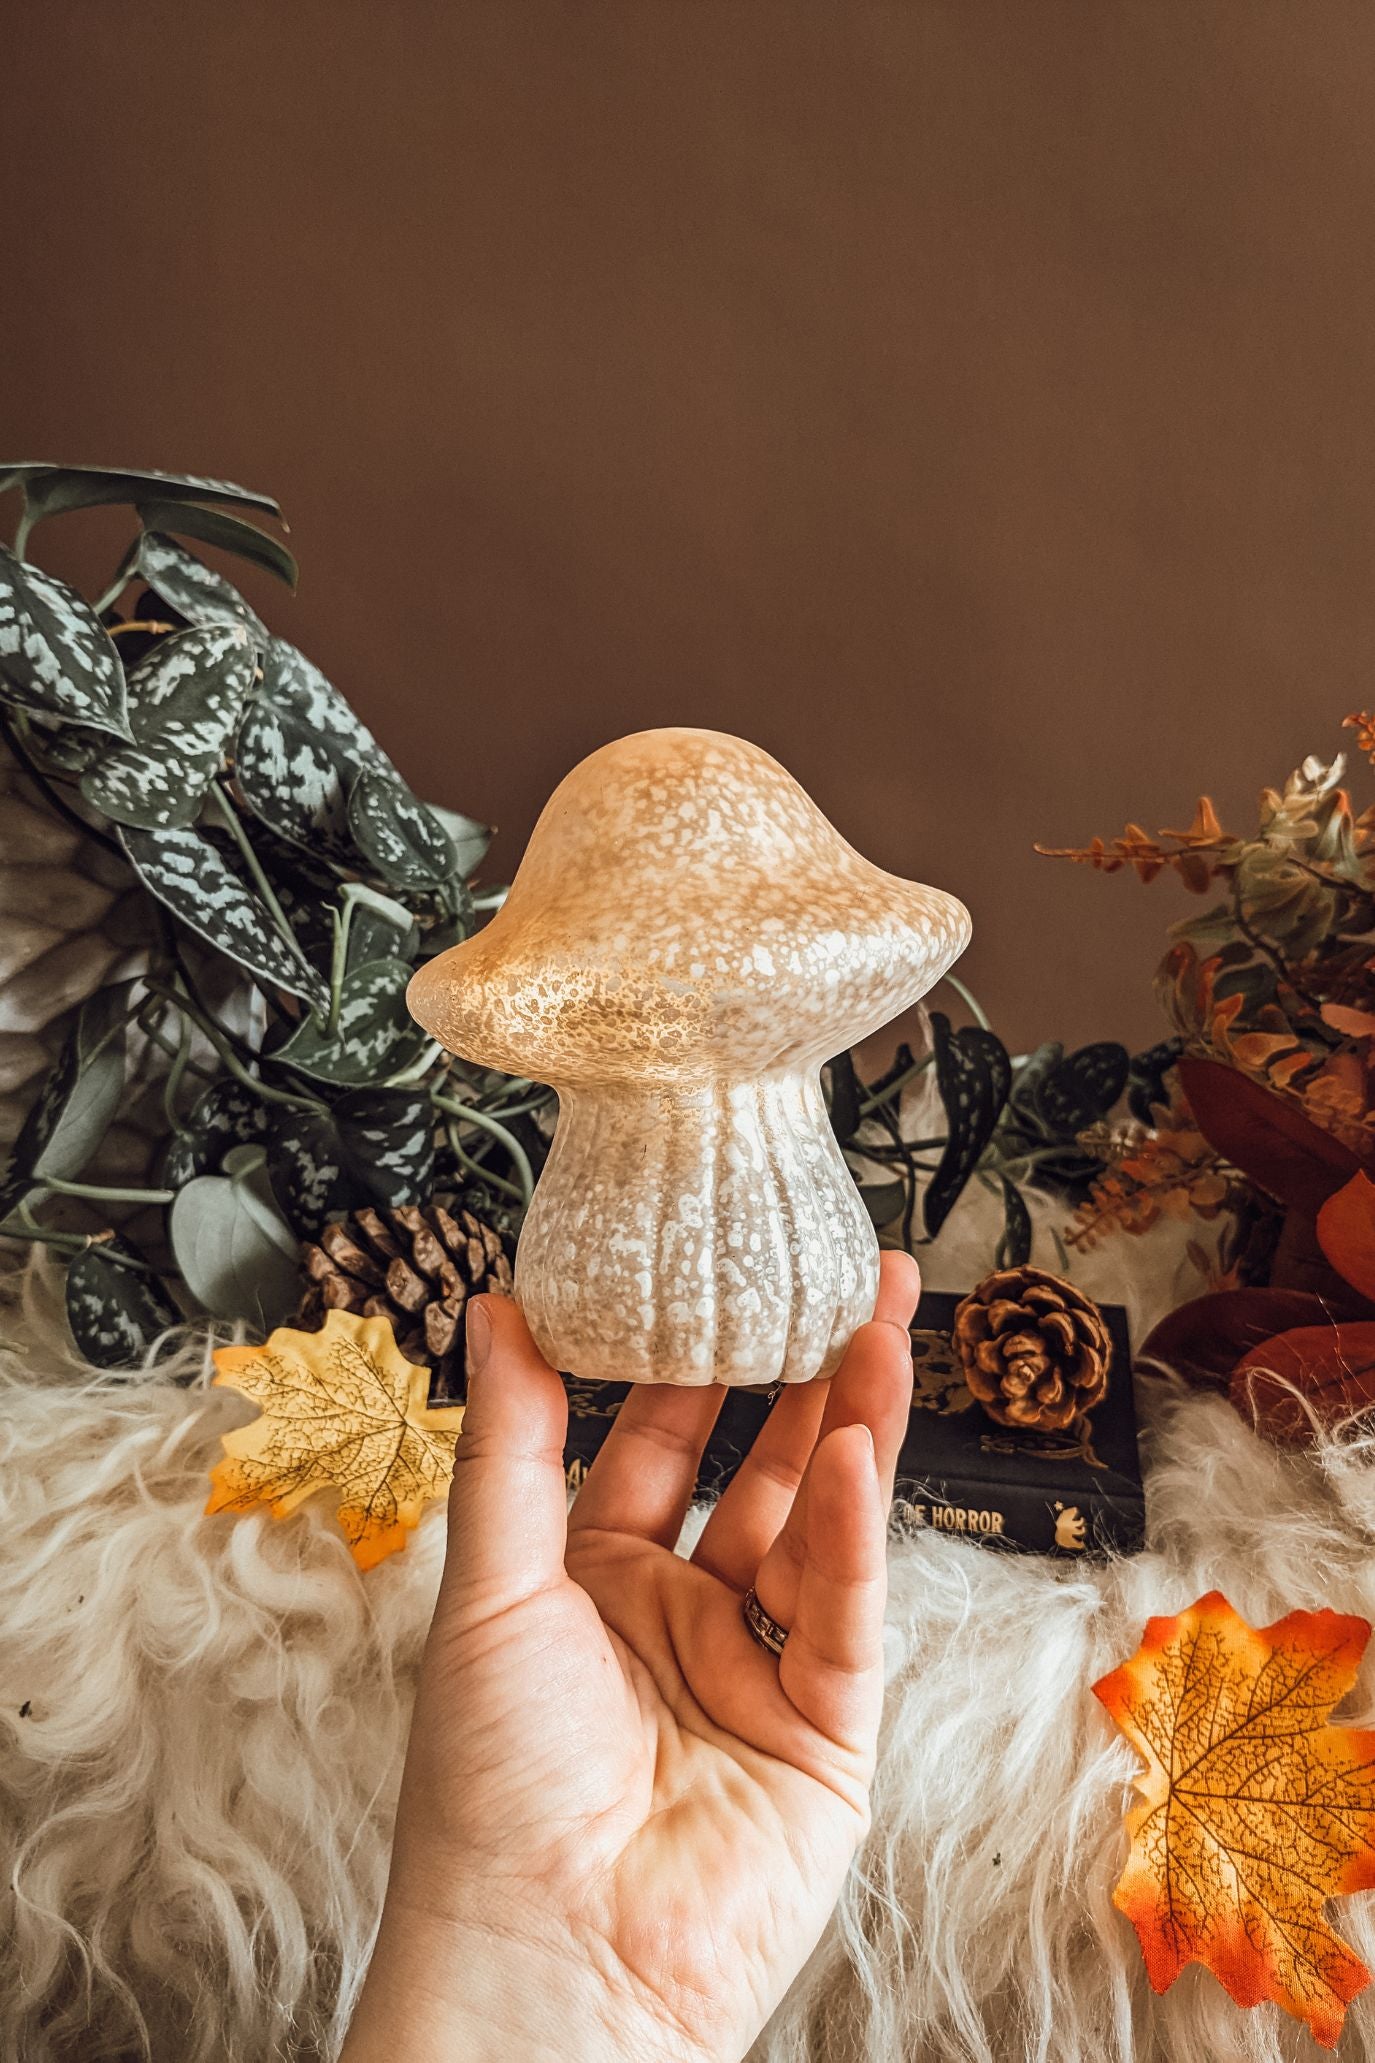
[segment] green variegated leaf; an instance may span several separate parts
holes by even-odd
[[[212,1083],[195,1103],[183,1129],[172,1137],[164,1161],[161,1176],[162,1186],[177,1190],[196,1175],[218,1172],[225,1156],[234,1146],[260,1142],[266,1129],[270,1106],[234,1077],[224,1076]]]
[[[113,747],[110,733],[91,730],[76,724],[55,723],[41,718],[30,717],[25,745],[40,772],[79,775]]]
[[[277,836],[260,818],[248,824],[253,849],[301,949],[325,977],[331,968],[334,932],[335,901],[341,885],[335,865],[317,859],[305,849]]]
[[[266,905],[212,843],[195,829],[145,830],[121,825],[118,835],[134,870],[151,893],[184,924],[249,973],[264,987],[280,987],[321,1011],[328,1007],[329,988],[317,971],[279,932]]]
[[[129,1007],[128,984],[118,984],[91,997],[84,1005],[18,1135],[0,1182],[0,1217],[48,1175],[69,1181],[78,1176],[102,1141],[123,1095],[126,1056],[125,1025]]]
[[[495,830],[459,812],[431,803],[428,807],[432,815],[438,819],[454,848],[457,874],[465,881],[477,870],[491,843]]]
[[[391,768],[364,767],[349,792],[348,818],[354,841],[384,880],[397,887],[420,888],[442,884],[457,873],[457,858],[453,844],[435,813],[417,799]]]
[[[260,566],[275,575],[294,591],[300,571],[292,553],[276,538],[236,516],[189,502],[179,506],[165,501],[140,501],[137,512],[146,530],[192,537]]]
[[[238,1148],[237,1153],[254,1157],[229,1176],[206,1175],[193,1179],[178,1194],[170,1210],[169,1231],[176,1262],[192,1295],[211,1316],[245,1320],[267,1332],[292,1312],[299,1293],[297,1241],[278,1210],[267,1182],[265,1157],[258,1148]]]
[[[263,693],[246,709],[235,744],[235,769],[239,786],[252,811],[280,836],[313,852],[345,860],[353,859],[353,845],[348,825],[347,788],[358,762],[337,737],[314,727],[292,709],[280,707]]]
[[[151,830],[178,827],[193,823],[209,785],[223,765],[228,739],[255,679],[256,651],[246,627],[235,624],[194,628],[162,640],[128,677],[129,715],[136,743],[113,751],[88,770],[80,784],[86,799],[116,822]]]
[[[141,535],[127,564],[131,577],[136,573],[174,613],[195,627],[240,624],[266,645],[270,637],[264,624],[233,585],[164,533],[148,530]]]
[[[357,942],[361,935],[387,940],[396,952],[408,955],[409,949],[396,941],[414,939],[416,924],[414,912],[406,905],[363,882],[350,881],[342,889],[341,900],[353,908],[349,942],[349,965],[366,959],[387,956],[381,949],[376,953],[357,950]]]
[[[347,748],[356,764],[390,766],[372,736],[345,699],[314,664],[283,639],[272,638],[265,653],[262,695],[281,709],[293,715],[311,731],[331,737]]]
[[[45,462],[26,462],[0,467],[0,488],[22,484],[32,521],[80,507],[114,504],[133,504],[153,497],[163,501],[235,502],[280,517],[280,507],[274,499],[227,481],[155,471],[56,465]]]
[[[122,1263],[116,1256],[131,1252],[122,1240],[115,1238],[91,1244],[72,1259],[65,1281],[65,1300],[68,1323],[77,1349],[92,1366],[109,1369],[142,1367],[156,1339],[182,1317],[151,1273]]]
[[[937,1081],[947,1120],[948,1134],[939,1165],[923,1196],[923,1213],[926,1232],[934,1238],[974,1172],[1007,1101],[1011,1083],[1011,1063],[1003,1043],[988,1029],[972,1025],[954,1031],[944,1013],[932,1012],[931,1019]]]
[[[1125,1048],[1114,1041],[1096,1041],[1058,1060],[1036,1085],[1035,1100],[1039,1115],[1057,1136],[1070,1139],[1109,1112],[1126,1086],[1131,1062]]]
[[[350,919],[345,964],[346,975],[353,975],[367,963],[373,961],[405,959],[408,965],[410,949],[418,942],[418,931],[413,922],[408,922],[404,930],[399,929],[393,920],[376,910],[360,904],[355,906]],[[350,883],[347,889],[354,890],[364,885]]]
[[[341,1097],[332,1109],[350,1170],[374,1201],[393,1206],[426,1198],[433,1173],[435,1124],[430,1098],[421,1090],[361,1089]]]
[[[465,883],[455,876],[439,891],[408,891],[422,920],[425,957],[432,957],[454,945],[464,942],[476,929],[475,906],[472,894]],[[434,921],[425,921],[428,914],[423,908],[428,904],[437,905],[444,913]]]
[[[345,1173],[344,1149],[332,1114],[327,1111],[314,1112],[281,1106],[272,1113],[266,1138],[269,1173],[274,1195],[288,1223],[301,1240],[314,1238],[333,1213],[349,1208],[355,1200]]]
[[[76,722],[127,739],[130,735],[126,714],[124,673],[116,647],[85,600],[71,587],[0,546],[0,700],[39,714]]]
[[[246,714],[236,745],[236,764],[245,797],[256,814],[279,836],[310,851],[353,864],[358,860],[348,820],[347,792],[362,765],[388,765],[371,735],[339,693],[313,663],[284,640],[272,638],[264,652],[262,688]]]
[[[273,1191],[286,1217],[301,1238],[314,1238],[331,1214],[369,1204],[394,1206],[427,1198],[433,1181],[435,1117],[428,1097],[421,1091],[364,1090],[343,1095],[329,1112],[315,1113],[280,1108],[272,1114],[267,1142]]]
[[[321,1021],[312,1019],[301,1024],[273,1058],[315,1078],[337,1084],[365,1084],[404,1070],[424,1049],[428,1037],[406,1010],[405,990],[413,970],[409,963],[395,956],[367,962],[347,974],[342,984],[337,1027],[332,1036]]]

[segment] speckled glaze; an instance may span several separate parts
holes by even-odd
[[[587,1379],[744,1384],[795,1382],[830,1373],[856,1327],[873,1312],[878,1244],[824,1112],[819,1067],[922,996],[965,948],[971,921],[954,896],[883,873],[852,850],[783,768],[757,746],[715,731],[667,729],[637,733],[594,752],[564,779],[541,814],[505,905],[479,934],[419,970],[407,995],[414,1016],[461,1057],[552,1084],[561,1102],[556,1138],[520,1237],[515,1288],[537,1343],[553,1364]]]

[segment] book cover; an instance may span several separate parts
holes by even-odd
[[[1100,1306],[1112,1340],[1106,1396],[1079,1426],[1057,1434],[1005,1428],[990,1420],[970,1394],[950,1338],[956,1295],[923,1294],[913,1325],[914,1401],[895,1482],[894,1515],[900,1524],[926,1526],[975,1540],[1070,1557],[1096,1552],[1132,1553],[1143,1545],[1145,1509],[1138,1453],[1130,1348],[1125,1313],[1119,1306]]]
[[[1134,1552],[1143,1544],[1144,1513],[1125,1313],[1117,1306],[1102,1307],[1113,1340],[1107,1395],[1083,1425],[1064,1434],[1015,1431],[998,1426],[979,1408],[966,1387],[950,1337],[956,1295],[924,1293],[911,1329],[915,1380],[913,1405],[896,1475],[893,1514],[899,1527],[927,1527],[978,1542],[1072,1558],[1103,1551]],[[728,1390],[698,1473],[697,1495],[715,1496],[738,1468],[774,1401],[773,1393]],[[580,1484],[631,1385],[590,1383],[565,1376],[571,1410],[565,1461],[570,1487]]]

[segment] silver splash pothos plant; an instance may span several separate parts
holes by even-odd
[[[470,885],[491,835],[480,823],[419,800],[340,692],[185,541],[212,546],[296,584],[292,553],[244,511],[281,520],[276,501],[228,482],[189,476],[32,463],[0,468],[0,490],[18,490],[21,512],[12,549],[0,545],[0,734],[44,802],[113,854],[143,891],[141,937],[116,979],[85,1000],[0,1173],[0,1237],[42,1243],[67,1257],[66,1306],[77,1346],[97,1366],[129,1366],[178,1318],[202,1313],[267,1327],[289,1315],[299,1291],[298,1246],[342,1210],[420,1202],[449,1191],[514,1231],[546,1149],[548,1090],[453,1061],[409,1019],[403,993],[417,963],[468,935],[502,896]],[[129,508],[135,531],[105,591],[91,602],[27,557],[34,527],[63,513],[104,503]],[[128,1090],[135,1059],[154,1066],[166,1134],[148,1185],[83,1181]],[[73,1201],[105,1218],[94,1232],[69,1228]]]

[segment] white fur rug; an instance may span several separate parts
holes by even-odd
[[[382,1888],[412,1688],[440,1565],[444,1518],[436,1509],[406,1552],[361,1577],[326,1517],[309,1509],[288,1523],[200,1516],[219,1435],[247,1409],[234,1395],[157,1379],[92,1383],[65,1360],[40,1278],[24,1312],[6,1312],[0,1368],[0,1941],[0,2056],[5,2062],[298,2063],[332,2056],[365,1962]],[[1133,1932],[1111,1905],[1133,1759],[1088,1686],[1136,1647],[1144,1621],[1220,1586],[1253,1623],[1321,1604],[1375,1618],[1375,1440],[1296,1459],[1265,1447],[1220,1400],[1144,1382],[1151,1539],[1149,1553],[1112,1567],[1062,1566],[928,1535],[893,1546],[888,1708],[871,1839],[830,1932],[757,2048],[757,2063],[1129,2063],[1271,2063],[1321,2054],[1272,2007],[1240,2013],[1210,1978],[1193,1969],[1160,2001],[1149,1994]],[[1375,1898],[1337,1906],[1338,1927],[1375,1967]],[[1341,2056],[1375,2060],[1375,1991],[1352,2008]],[[1370,1669],[1351,1717],[1375,1721]]]

